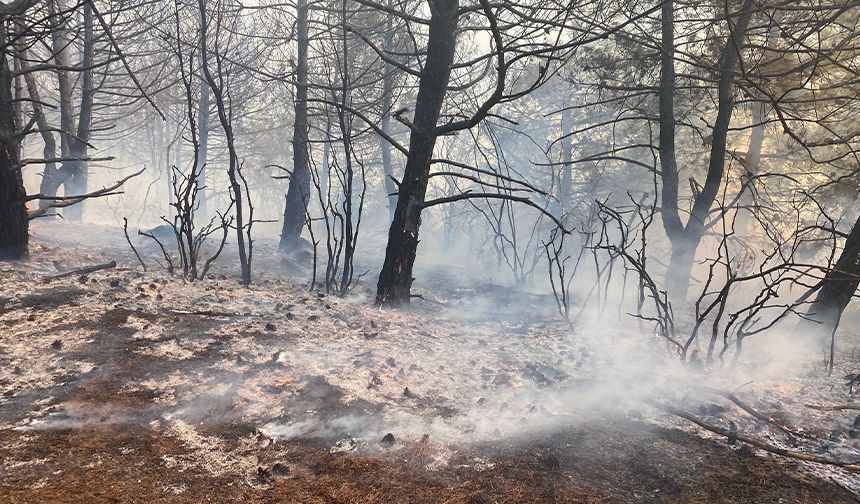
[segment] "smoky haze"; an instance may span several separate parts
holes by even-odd
[[[0,316],[13,335],[0,337],[3,397],[0,431],[35,450],[50,436],[93,430],[97,436],[143,431],[164,442],[165,454],[140,466],[177,468],[248,483],[256,493],[318,477],[329,456],[367,457],[389,469],[429,471],[450,489],[450,480],[482,481],[478,473],[513,467],[511,474],[563,474],[590,489],[597,473],[632,481],[657,469],[616,470],[618,463],[576,474],[573,445],[624,458],[635,438],[699,446],[713,468],[750,453],[793,459],[801,470],[856,493],[860,435],[856,292],[860,281],[860,215],[858,208],[857,6],[841,1],[787,6],[744,0],[727,4],[449,0],[83,2],[54,0],[0,5],[7,29],[0,73],[0,257],[7,280],[0,291]],[[655,491],[651,480],[625,494],[660,497],[700,482],[678,469]],[[732,463],[762,480],[795,473],[760,457]],[[548,443],[554,452],[535,466],[515,466],[518,451],[542,453]],[[21,459],[5,469],[25,480],[40,463]],[[687,458],[674,448],[653,456],[657,468]],[[170,487],[199,501],[183,475]],[[324,462],[283,463],[290,450]],[[69,486],[40,478],[29,489]],[[532,490],[544,480],[517,475]],[[510,500],[482,488],[487,501]],[[694,501],[702,495],[677,493],[678,500]],[[351,474],[340,489],[363,479]]]

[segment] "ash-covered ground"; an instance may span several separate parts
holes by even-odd
[[[761,360],[732,370],[682,367],[644,327],[614,313],[572,329],[555,319],[550,297],[457,278],[457,271],[423,268],[417,285],[424,296],[405,311],[375,309],[370,278],[345,299],[306,289],[309,274],[262,243],[257,247],[254,286],[240,288],[227,256],[209,279],[191,283],[155,270],[143,273],[117,229],[82,229],[66,224],[35,225],[31,258],[23,262],[2,264],[0,288],[0,502],[857,502],[860,478],[853,470],[779,457],[707,431],[654,407],[667,403],[712,424],[760,439],[775,447],[846,461],[860,461],[858,409],[824,411],[814,406],[860,406],[842,376],[860,370],[860,357],[844,351],[832,376],[825,376],[813,355],[806,365],[764,373]],[[118,268],[46,282],[46,275],[116,259]],[[766,419],[755,417],[712,389],[731,392]]]

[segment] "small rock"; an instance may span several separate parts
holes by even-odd
[[[848,432],[848,437],[851,439],[860,439],[860,415],[858,415],[853,422],[852,427]]]
[[[114,279],[109,282],[109,286],[112,288],[116,288],[120,286],[121,283],[119,279]]]
[[[265,325],[265,330],[271,332],[276,330],[276,325],[270,322],[267,322]]]
[[[56,350],[58,350],[62,348],[63,344],[62,340],[57,339],[51,343],[51,347]]]
[[[396,360],[392,357],[388,357],[386,360],[386,364],[391,367],[395,367],[396,365]]]
[[[382,385],[382,381],[377,374],[374,374],[367,388],[371,388]]]
[[[271,471],[272,476],[277,477],[284,477],[290,475],[290,470],[288,466],[279,462],[273,465]]]
[[[381,439],[380,444],[384,447],[389,447],[393,445],[394,445],[395,441],[396,441],[394,436],[392,433],[388,433]]]
[[[225,345],[221,342],[216,340],[212,340],[214,341],[211,341],[207,344],[206,349],[212,351],[219,351],[223,349]]]
[[[28,315],[27,320],[28,321],[32,322],[36,320],[36,317],[34,313],[30,313],[32,314]]]
[[[546,365],[531,363],[527,363],[524,367],[522,375],[524,379],[530,380],[542,387],[555,384],[568,378],[567,374],[561,371]]]
[[[270,481],[272,476],[271,471],[267,468],[258,465],[257,470],[257,479],[262,483],[266,483]]]
[[[512,384],[510,376],[504,373],[498,373],[493,380],[493,384],[497,386],[509,386]]]
[[[319,320],[321,318],[317,315],[312,315],[308,316],[307,320],[311,322],[315,322]]]
[[[403,396],[410,399],[414,398],[419,397],[414,393],[407,387],[405,387],[403,392]]]
[[[358,442],[354,439],[350,437],[342,438],[335,443],[335,446],[330,449],[330,453],[345,453],[357,450],[358,446]]]

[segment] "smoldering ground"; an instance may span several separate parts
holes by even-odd
[[[12,280],[4,286],[4,319],[15,328],[14,338],[4,338],[4,428],[24,433],[131,427],[178,438],[191,453],[169,463],[223,474],[235,472],[253,482],[257,464],[249,446],[265,443],[305,443],[329,451],[384,458],[429,440],[424,466],[438,470],[456,462],[461,453],[514,443],[521,446],[599,425],[634,422],[686,429],[691,426],[652,407],[654,402],[672,404],[726,428],[732,425],[785,448],[796,449],[777,428],[752,418],[704,386],[733,391],[758,408],[828,441],[814,450],[837,459],[858,455],[845,416],[812,411],[805,404],[836,404],[848,397],[837,377],[828,378],[816,366],[819,357],[783,346],[785,357],[804,356],[801,361],[782,360],[773,352],[767,373],[743,360],[734,368],[684,366],[658,336],[634,318],[608,310],[585,317],[573,328],[553,317],[549,300],[533,292],[468,279],[456,268],[423,284],[431,295],[400,312],[373,308],[369,290],[360,288],[346,299],[305,290],[301,282],[280,280],[277,266],[270,263],[255,286],[238,290],[230,277],[190,283],[158,272],[142,274],[134,270],[132,257],[124,256],[128,268],[67,281],[79,293],[43,304],[54,285],[41,285],[24,296],[20,286],[52,269],[52,256],[74,264],[92,262],[97,251],[64,247],[5,272]],[[228,442],[238,425],[243,433],[238,447]],[[827,475],[852,481],[846,472],[827,469]],[[128,254],[121,249],[106,249],[110,254]]]

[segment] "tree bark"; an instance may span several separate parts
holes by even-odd
[[[240,181],[240,163],[235,145],[234,135],[231,121],[232,113],[227,109],[228,105],[225,100],[223,84],[223,70],[219,60],[220,56],[216,54],[216,66],[219,73],[219,81],[215,80],[209,67],[208,59],[209,49],[207,43],[208,21],[205,0],[198,0],[198,7],[201,25],[200,35],[201,49],[201,65],[204,77],[213,95],[219,120],[225,135],[229,155],[228,176],[230,182],[232,198],[234,202],[235,222],[242,285],[246,287],[251,284],[251,249],[250,230],[247,243],[245,238],[246,226],[254,224],[250,215],[246,224],[244,213],[246,209],[243,202],[244,198]],[[252,211],[251,202],[247,201],[248,209]]]
[[[436,126],[445,96],[456,48],[456,36],[458,20],[458,0],[430,0],[431,14],[426,60],[420,78],[408,156],[403,178],[398,190],[398,197],[394,218],[390,227],[385,259],[378,281],[376,300],[378,305],[397,306],[409,303],[411,296],[412,272],[419,240],[418,235],[430,172],[430,163],[437,138]]]
[[[19,162],[19,142],[16,135],[15,112],[15,103],[12,92],[13,78],[8,59],[7,51],[0,51],[0,260],[21,259],[27,255],[29,234],[26,202],[27,198]],[[0,39],[7,45],[6,20],[2,19],[0,23]]]
[[[308,69],[307,65],[308,49],[308,8],[306,0],[297,0],[297,38],[298,50],[295,79],[296,85],[296,93],[294,127],[292,142],[293,154],[293,170],[290,177],[279,248],[283,252],[291,252],[300,242],[300,237],[306,222],[306,215],[310,194],[310,173],[308,143],[309,130],[307,104],[308,92]]]
[[[91,2],[84,2],[83,7],[84,33],[81,88],[81,100],[78,118],[78,122],[74,137],[69,139],[69,156],[76,160],[64,162],[62,171],[67,175],[64,180],[65,196],[71,196],[86,194],[88,186],[88,164],[86,160],[93,116],[93,104],[94,86],[93,75],[94,53],[93,14]],[[64,217],[69,220],[82,221],[84,212],[84,202],[82,202],[64,209]]]
[[[818,322],[817,326],[821,334],[830,335],[837,325],[843,312],[851,300],[860,285],[860,218],[858,218],[847,238],[842,251],[833,268],[827,272],[821,284],[815,299],[807,312],[808,318]]]
[[[40,194],[55,196],[61,184],[61,175],[57,167],[57,163],[52,160],[56,158],[56,140],[44,113],[38,86],[32,73],[25,71],[24,76],[29,95],[32,101],[33,115],[42,137],[44,145],[43,150],[43,157],[48,160],[43,171],[40,186]],[[50,200],[39,200],[39,208],[47,208],[50,204]]]
[[[662,9],[662,38],[661,83],[659,92],[660,122],[660,153],[663,184],[661,218],[672,247],[672,255],[666,277],[666,288],[671,301],[677,305],[685,303],[696,250],[706,231],[705,226],[724,176],[727,136],[734,107],[733,87],[740,47],[743,43],[754,7],[752,0],[745,0],[724,47],[719,66],[720,78],[717,86],[718,96],[718,109],[712,132],[711,147],[706,179],[701,191],[694,199],[691,213],[686,225],[682,224],[678,206],[678,173],[675,154],[673,97],[675,88],[674,53],[674,6],[672,0],[664,3]]]

